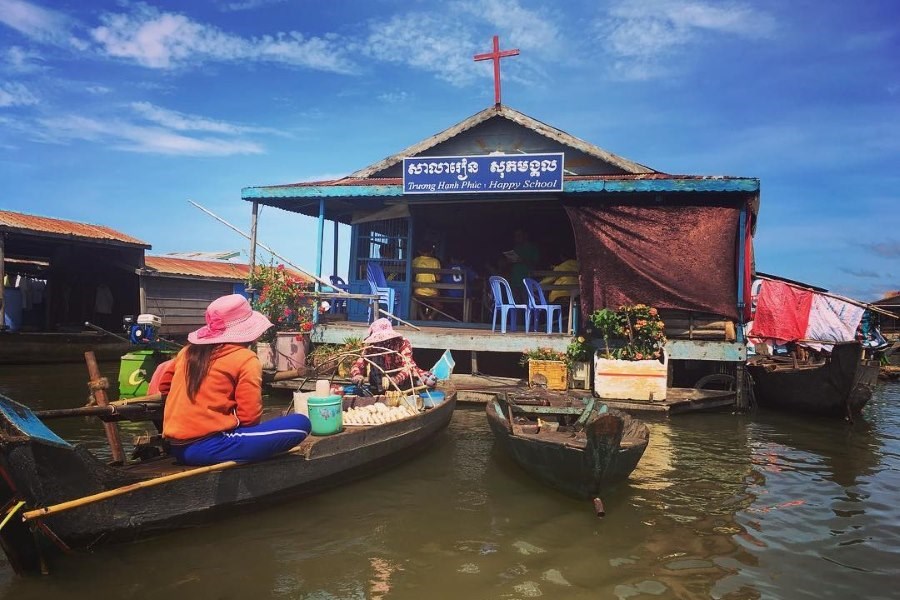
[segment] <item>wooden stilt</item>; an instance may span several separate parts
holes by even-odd
[[[101,376],[97,362],[93,351],[85,352],[85,358],[90,378],[89,387],[93,398],[98,406],[105,407],[109,405],[108,399],[106,393],[106,380]],[[103,424],[110,447],[114,463],[124,464],[125,458],[117,423],[105,422]]]

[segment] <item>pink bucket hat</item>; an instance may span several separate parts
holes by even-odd
[[[206,325],[188,335],[189,342],[196,344],[246,343],[254,341],[273,325],[266,316],[252,309],[246,298],[239,294],[233,294],[219,298],[210,303],[205,314]]]
[[[393,338],[402,337],[402,335],[394,331],[389,319],[385,318],[379,318],[369,325],[367,337],[363,341],[368,344],[376,344]]]

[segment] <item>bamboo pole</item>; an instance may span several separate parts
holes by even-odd
[[[343,295],[348,293],[335,287],[329,282],[317,276],[298,266],[276,252],[266,245],[257,241],[256,244],[264,249],[277,258],[281,260],[287,265],[297,270],[318,282],[326,286],[335,290],[338,295]],[[189,199],[188,202],[225,225],[245,238],[251,240],[250,236],[194,201]],[[377,305],[378,312],[405,325],[409,326],[420,332],[420,328],[406,321],[387,311],[380,308],[380,304]]]
[[[53,505],[29,511],[23,513],[22,517],[24,521],[29,521],[49,515],[55,514],[135,491],[207,473],[225,470],[242,463],[234,461],[228,461],[217,464],[201,467],[143,481]]]
[[[780,282],[795,288],[813,292],[814,293],[840,300],[859,307],[888,316],[897,317],[892,313],[871,304],[824,291],[817,290],[812,288],[794,283],[789,283],[785,281],[775,278],[757,275],[758,278],[768,281]]]
[[[90,378],[89,386],[94,399],[99,406],[105,407],[109,405],[105,390],[100,384],[102,379],[96,359],[93,351],[89,351],[84,354]],[[125,463],[125,457],[119,432],[118,427],[115,423],[109,422],[104,422],[103,424],[113,457],[113,462],[121,464]]]

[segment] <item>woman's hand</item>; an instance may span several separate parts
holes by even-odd
[[[360,374],[361,375],[356,375],[351,378],[352,383],[356,385],[361,385],[364,381],[365,380],[364,376]]]

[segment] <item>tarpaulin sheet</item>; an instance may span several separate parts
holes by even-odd
[[[581,273],[580,284],[583,315],[607,307],[615,309],[624,304],[644,303],[659,308],[670,308],[711,313],[737,320],[737,275],[736,254],[740,208],[736,206],[702,205],[661,205],[649,203],[636,205],[596,204],[565,207],[574,228]]]

